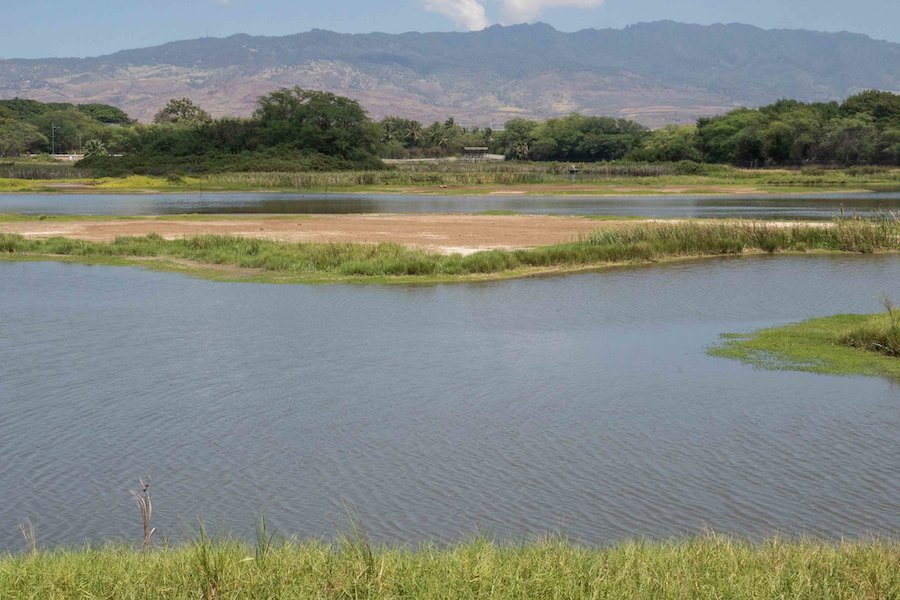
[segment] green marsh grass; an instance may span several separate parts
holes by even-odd
[[[896,344],[897,337],[891,337],[891,324],[888,315],[881,313],[869,315],[838,315],[813,319],[745,334],[723,334],[721,343],[707,350],[713,356],[738,360],[762,369],[802,371],[821,374],[878,376],[900,381],[900,358],[889,349],[891,343]]]
[[[316,281],[440,281],[462,280],[468,278],[495,278],[603,267],[612,264],[651,262],[675,258],[738,255],[748,252],[833,251],[866,253],[900,250],[900,224],[893,216],[884,216],[878,220],[840,219],[828,226],[806,225],[779,225],[749,222],[701,223],[636,223],[601,229],[573,242],[527,249],[483,251],[468,255],[443,255],[395,244],[311,243],[286,243],[248,238],[208,235],[171,240],[155,235],[119,238],[110,244],[63,238],[33,239],[14,234],[0,234],[0,254],[10,258],[66,257],[87,262],[108,262],[117,259],[148,259],[186,261],[199,265],[216,265],[252,270],[258,280]]]
[[[632,541],[605,548],[586,547],[557,539],[545,539],[517,544],[499,544],[481,539],[450,546],[391,547],[361,546],[357,541],[345,539],[336,543],[287,541],[270,549],[264,560],[255,560],[253,545],[227,539],[210,539],[204,532],[197,542],[143,552],[124,545],[40,551],[34,554],[0,555],[0,593],[4,600],[126,598],[133,600],[180,599],[360,598],[394,600],[483,599],[640,599],[681,600],[727,598],[731,600],[785,598],[796,600],[883,600],[900,597],[900,546],[890,541],[828,542],[773,539],[758,544],[712,535],[672,542]]]

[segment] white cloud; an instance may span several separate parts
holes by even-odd
[[[478,0],[424,0],[423,5],[428,10],[449,17],[456,25],[464,27],[472,31],[484,29],[490,24],[483,4]]]
[[[539,18],[545,9],[566,7],[587,9],[601,6],[605,0],[501,0],[504,21],[513,23],[530,22]]]
[[[420,0],[425,9],[448,17],[457,25],[474,31],[483,29],[493,22],[487,15],[486,4],[492,4],[499,5],[499,10],[502,16],[501,23],[513,23],[532,22],[538,19],[546,9],[559,8],[580,8],[585,9],[596,8],[604,4],[605,0]],[[230,0],[215,0],[221,2]]]

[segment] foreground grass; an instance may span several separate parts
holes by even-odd
[[[14,234],[0,234],[0,257],[15,259],[66,258],[83,262],[114,264],[137,260],[154,261],[157,267],[178,270],[195,270],[198,275],[220,279],[239,280],[301,282],[349,281],[374,282],[429,282],[503,278],[596,268],[613,264],[640,263],[687,257],[738,255],[747,252],[821,251],[870,252],[900,250],[900,221],[887,217],[874,221],[841,218],[829,226],[799,225],[787,226],[740,222],[712,223],[634,223],[597,231],[575,242],[521,250],[489,250],[467,255],[442,255],[394,244],[306,243],[284,243],[248,238],[206,235],[168,241],[157,235],[119,238],[110,244],[62,238],[33,239]]]
[[[252,546],[228,540],[212,542],[204,537],[190,545],[142,552],[124,546],[0,556],[0,597],[11,600],[38,598],[128,598],[132,599],[269,598],[472,599],[476,598],[507,599],[612,599],[633,598],[689,600],[714,598],[747,599],[884,599],[900,597],[900,547],[889,541],[833,544],[775,539],[757,545],[715,536],[677,542],[632,542],[605,549],[582,547],[553,539],[505,547],[481,540],[446,548],[428,546],[415,549],[374,548],[364,542],[347,540],[336,546],[315,542]]]
[[[764,329],[748,335],[726,334],[721,345],[710,349],[709,353],[715,356],[740,360],[761,368],[779,370],[794,370],[824,374],[880,376],[900,380],[900,358],[877,349],[872,343],[883,343],[884,336],[890,337],[892,322],[887,313],[868,315],[840,315],[814,319],[784,326]]]

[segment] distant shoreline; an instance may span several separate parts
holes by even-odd
[[[528,184],[508,185],[488,184],[466,185],[395,185],[383,184],[300,187],[227,184],[213,180],[206,183],[196,180],[178,184],[170,184],[163,178],[130,177],[126,178],[66,182],[43,180],[0,180],[0,194],[51,194],[68,195],[91,194],[152,194],[279,193],[363,195],[367,194],[451,196],[462,195],[493,196],[560,196],[571,197],[626,196],[733,196],[738,197],[754,195],[765,196],[841,193],[859,194],[900,191],[900,183],[849,184],[778,184],[710,183],[656,184],[646,180],[609,184]]]

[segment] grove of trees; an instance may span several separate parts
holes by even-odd
[[[379,157],[381,131],[357,102],[334,94],[294,87],[277,90],[258,99],[256,111],[250,119],[230,118],[213,119],[202,109],[186,98],[172,100],[156,115],[154,125],[133,125],[130,146],[121,156],[97,155],[85,158],[79,165],[104,175],[119,175],[129,173],[161,174],[236,171],[285,171],[363,168],[384,168]],[[116,150],[107,145],[107,150],[113,154]]]
[[[388,117],[379,122],[382,146],[382,157],[391,158],[446,157],[460,154],[465,146],[488,146],[493,138],[493,131],[489,128],[464,128],[451,117],[444,121],[436,121],[426,126],[415,120],[399,117]]]
[[[113,106],[98,104],[43,103],[32,100],[15,98],[7,100],[0,100],[0,156],[10,156],[30,152],[49,152],[53,149],[62,153],[80,151],[88,140],[99,140],[109,147],[119,149],[127,147],[133,122],[124,111]]]
[[[758,109],[739,109],[717,117],[700,119],[697,124],[695,145],[704,161],[748,166],[795,165],[810,163],[849,165],[860,164],[900,165],[900,95],[881,91],[867,91],[851,97],[843,103],[804,103],[786,99]]]
[[[546,160],[563,161],[607,161],[621,159],[638,147],[649,132],[645,127],[633,121],[603,117],[595,117],[573,114],[559,118],[553,118],[543,122],[516,119],[507,123],[504,131],[498,133],[492,144],[493,149],[511,158],[542,161]]]

